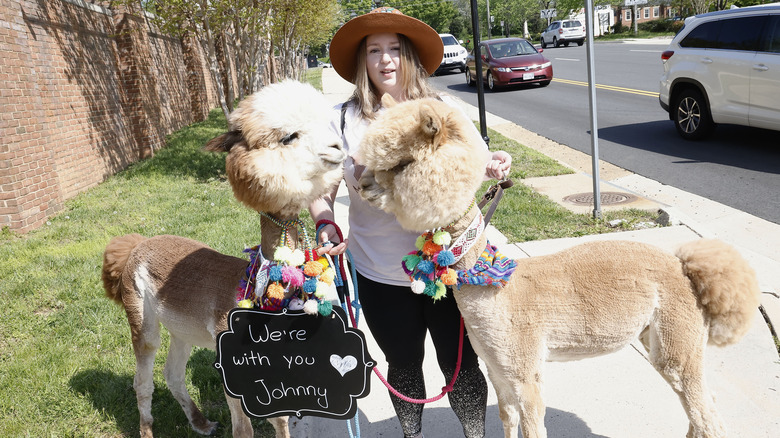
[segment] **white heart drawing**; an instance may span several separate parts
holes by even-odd
[[[342,377],[348,372],[356,368],[357,366],[357,360],[353,355],[348,355],[343,358],[333,353],[330,357],[330,362],[333,367],[340,373]]]

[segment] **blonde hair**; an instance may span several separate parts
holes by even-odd
[[[438,93],[431,88],[427,80],[428,74],[421,64],[415,47],[407,37],[401,34],[397,34],[399,39],[401,72],[400,79],[404,93],[404,98],[408,100],[430,97],[438,98]],[[378,91],[369,78],[366,66],[366,41],[367,37],[364,37],[359,46],[357,52],[355,79],[355,90],[349,101],[356,106],[363,118],[374,119],[377,111],[381,105],[381,97]]]

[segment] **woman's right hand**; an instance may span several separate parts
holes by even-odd
[[[346,251],[348,243],[348,239],[344,239],[343,241],[339,241],[339,235],[334,225],[330,224],[326,224],[321,228],[319,236],[319,241],[322,242],[321,246],[317,248],[317,253],[319,256],[326,254],[333,256],[340,255]]]

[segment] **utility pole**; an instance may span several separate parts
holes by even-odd
[[[481,33],[479,27],[479,20],[476,0],[470,0],[474,50],[473,49],[476,66],[476,72],[477,76],[476,81],[478,101],[478,105],[480,132],[485,142],[489,145],[490,140],[487,134],[486,117],[484,95],[484,88],[482,68],[482,62],[480,45]]]
[[[489,4],[489,0],[486,0],[486,5],[487,25],[487,39],[491,39],[491,29],[492,25]]]

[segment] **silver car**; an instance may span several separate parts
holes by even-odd
[[[546,48],[548,44],[558,47],[561,45],[568,46],[570,42],[577,43],[580,47],[584,43],[586,36],[585,26],[578,20],[562,20],[558,21],[554,21],[541,33],[541,47]]]
[[[687,18],[684,26],[661,56],[664,70],[660,82],[659,101],[662,108],[667,111],[678,132],[683,138],[693,140],[705,138],[712,133],[716,123],[734,124],[776,130],[780,130],[780,5],[747,7],[703,14]]]

